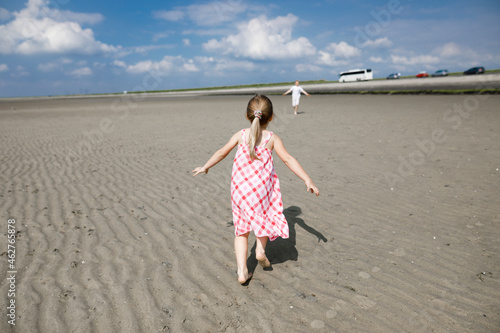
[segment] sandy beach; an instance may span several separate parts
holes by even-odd
[[[0,332],[500,332],[500,95],[471,95],[317,95],[302,98],[298,116],[293,117],[290,96],[271,96],[276,116],[269,128],[279,134],[289,152],[300,162],[322,192],[318,198],[306,192],[304,184],[274,155],[274,160],[283,196],[284,212],[290,227],[290,238],[269,243],[267,253],[274,270],[265,272],[251,256],[248,263],[255,276],[246,287],[236,281],[229,179],[235,151],[207,174],[193,178],[190,171],[201,165],[237,131],[249,125],[243,114],[250,96],[145,97],[128,95],[104,98],[32,99],[0,100],[1,163],[0,214],[2,225],[0,269],[3,277],[0,283]],[[8,223],[15,232],[15,263],[8,262]],[[15,326],[9,324],[9,303],[15,301]],[[256,245],[252,233],[249,247]],[[7,296],[14,285],[15,296]]]

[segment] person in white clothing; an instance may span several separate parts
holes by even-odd
[[[287,92],[283,93],[283,96],[287,95],[288,93],[292,92],[292,105],[294,108],[294,115],[297,115],[300,97],[301,97],[301,93],[303,93],[309,97],[310,97],[310,94],[306,92],[303,88],[299,86],[299,80],[295,80],[295,85],[290,88]]]

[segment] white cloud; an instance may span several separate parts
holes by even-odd
[[[62,70],[64,66],[73,63],[73,60],[72,60],[68,58],[63,57],[54,61],[46,63],[40,63],[37,68],[41,71],[44,72],[49,72],[57,70]],[[79,65],[83,67],[83,64]]]
[[[215,39],[210,40],[202,46],[205,50],[225,54],[232,54],[238,57],[247,57],[253,59],[287,59],[314,55],[316,51],[315,47],[311,44],[307,38],[303,37],[296,39],[292,39],[291,35],[293,25],[299,20],[296,16],[289,14],[284,17],[279,17],[269,20],[264,16],[260,16],[249,21],[238,25],[238,33],[227,36],[219,41]]]
[[[325,50],[319,51],[319,58],[317,62],[318,64],[332,66],[345,65],[351,62],[352,58],[358,58],[361,54],[361,50],[343,41],[339,43],[332,43],[325,48]]]
[[[483,64],[488,61],[498,61],[500,58],[498,55],[495,56],[488,52],[482,52],[471,48],[466,46],[460,45],[454,42],[450,42],[445,44],[434,49],[431,54],[440,58],[441,59],[441,63],[447,66],[464,67],[472,67],[473,64],[478,65]]]
[[[225,22],[230,22],[235,20],[237,15],[246,11],[248,6],[241,0],[226,0],[222,1],[218,0],[205,4],[196,4],[183,7],[178,7],[173,10],[167,11],[157,11],[152,14],[156,18],[176,22],[181,21],[188,18],[197,25],[202,26],[213,26],[221,24]]]
[[[13,13],[15,19],[4,25],[0,25],[0,53],[7,54],[24,54],[55,53],[63,54],[65,53],[90,54],[116,52],[119,48],[96,41],[92,29],[83,29],[80,23],[96,23],[103,19],[100,14],[82,14],[48,8],[49,0],[29,0],[26,8],[18,12]]]
[[[127,68],[127,72],[136,74],[140,73],[155,72],[161,74],[167,74],[174,68],[173,63],[173,57],[167,56],[159,62],[154,62],[150,60],[143,61],[139,62],[134,65],[129,65]]]
[[[60,68],[60,65],[56,63],[50,62],[52,63],[47,63],[39,64],[37,69],[43,72],[50,72],[56,70]]]
[[[190,18],[193,21],[197,24],[203,26],[211,26],[234,20],[236,15],[245,11],[247,7],[242,1],[234,0],[216,1],[211,3],[199,5],[191,5],[187,7],[187,11]]]
[[[113,65],[117,67],[123,68],[127,67],[126,63],[122,61],[118,60],[114,60]]]
[[[378,63],[382,63],[386,61],[381,57],[377,57],[371,56],[369,59],[370,62]]]
[[[144,73],[153,70],[153,68],[158,71],[158,67],[154,68],[155,66],[151,60],[145,60],[147,61],[142,61],[135,64],[136,65],[131,65],[127,66],[127,72],[132,73]]]
[[[448,62],[452,59],[456,60],[456,59],[460,58],[464,60],[475,61],[481,61],[482,59],[486,59],[491,58],[491,54],[480,54],[473,50],[468,47],[459,45],[453,42],[450,42],[434,49],[432,53],[442,58],[445,58]]]
[[[56,21],[60,22],[69,21],[73,21],[80,24],[95,24],[100,22],[104,20],[104,16],[98,13],[89,14],[85,13],[77,13],[69,11],[61,11],[54,9],[49,9],[43,8],[44,13],[49,17]]]
[[[190,46],[191,44],[189,39],[183,39],[182,41],[184,46]]]
[[[326,49],[327,51],[331,51],[334,57],[343,57],[347,58],[356,57],[360,55],[361,55],[361,50],[357,48],[348,44],[345,42],[340,42],[339,44],[333,43],[329,45]]]
[[[134,47],[132,48],[133,52],[138,53],[144,55],[146,55],[148,52],[160,49],[170,49],[174,47],[173,45],[147,45],[145,46],[140,46]]]
[[[255,65],[249,61],[237,61],[229,59],[200,56],[189,59],[184,58],[181,56],[165,56],[162,60],[157,62],[150,60],[142,61],[135,64],[127,66],[127,72],[136,74],[151,73],[160,76],[167,76],[174,73],[182,74],[185,73],[202,72],[206,75],[226,73],[235,70],[239,72],[244,71],[251,71],[255,69]]]
[[[8,71],[9,68],[8,67],[6,64],[0,64],[0,72]]]
[[[456,43],[451,42],[435,49],[435,51],[439,56],[447,58],[458,56],[463,52],[463,48],[459,47]]]
[[[391,47],[393,44],[393,42],[386,37],[382,37],[384,38],[379,38],[375,40],[368,40],[364,43],[361,45],[364,47],[378,48],[381,47]]]
[[[319,58],[317,62],[320,65],[334,66],[343,65],[347,65],[349,62],[346,60],[340,60],[336,59],[333,55],[327,52],[323,51],[319,51]]]
[[[95,62],[91,65],[95,68],[101,70],[107,67],[108,66],[104,63],[100,62]]]
[[[295,66],[296,71],[300,73],[307,72],[318,72],[322,70],[322,68],[318,66],[311,64],[299,64]]]
[[[225,59],[218,59],[214,68],[217,71],[228,71],[235,70],[239,71],[243,70],[247,71],[251,71],[255,69],[255,64],[249,61],[241,61]]]
[[[36,19],[44,17],[49,17],[56,21],[74,21],[78,23],[86,24],[94,24],[102,21],[104,18],[101,14],[95,13],[90,14],[84,13],[77,13],[65,10],[62,11],[57,9],[50,8],[52,0],[27,0],[26,8],[18,12],[14,12],[14,16],[20,16],[28,18],[34,18]]]
[[[166,32],[160,32],[162,33],[157,33],[153,36],[152,40],[155,42],[161,39],[169,37],[170,34]]]
[[[440,61],[439,57],[430,55],[425,55],[413,56],[409,57],[396,55],[391,55],[391,59],[394,64],[399,65],[429,65],[438,63]]]
[[[83,67],[72,71],[70,74],[78,77],[85,76],[93,75],[92,74],[92,70],[88,67]]]
[[[179,21],[184,19],[185,15],[184,11],[180,10],[174,10],[170,11],[157,11],[153,13],[154,18],[162,19],[170,21],[175,21],[173,22]]]
[[[184,35],[188,35],[192,34],[200,36],[228,35],[234,32],[234,27],[228,28],[207,28],[206,27],[199,29],[195,29],[185,30],[181,33]]]
[[[195,72],[199,71],[199,69],[194,63],[192,59],[191,59],[184,63],[182,67],[183,71],[190,72]]]

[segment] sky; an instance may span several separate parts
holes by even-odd
[[[414,75],[421,71],[433,72],[440,69],[459,72],[478,65],[491,69],[500,69],[500,0],[395,0],[257,1],[235,0],[198,1],[60,0],[0,0],[0,97],[7,97],[84,94],[193,88],[262,83],[287,82],[297,80],[338,80],[338,72],[360,68],[372,68],[375,79],[397,71],[403,75]]]

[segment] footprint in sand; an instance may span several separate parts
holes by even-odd
[[[405,250],[403,249],[405,248],[400,248],[396,249],[394,252],[390,252],[388,253],[395,255],[393,256],[402,257],[406,255],[406,254]]]
[[[377,304],[376,302],[369,299],[366,297],[357,295],[354,299],[353,302],[360,307],[364,309],[369,309],[376,305]]]
[[[362,278],[367,279],[371,277],[371,275],[369,273],[362,271],[358,273],[358,276]],[[376,273],[380,271],[381,269],[378,267],[373,267],[371,271],[373,272],[371,273]]]
[[[341,300],[337,300],[334,306],[327,310],[325,315],[327,319],[334,319],[337,315],[337,311],[342,311],[349,307],[348,303]],[[361,308],[366,310],[374,307],[377,303],[374,301],[367,298],[368,297],[358,295],[353,298],[352,302]],[[325,325],[324,321],[316,319],[311,322],[311,327],[315,329],[324,329]],[[362,271],[358,275],[363,278],[367,279],[371,277],[371,275],[367,273]],[[376,273],[382,270],[378,267],[372,267],[372,273]]]
[[[315,329],[323,329],[325,325],[324,321],[316,319],[311,322],[311,327]],[[337,315],[337,311],[332,309],[331,309],[327,311],[326,312],[326,318],[328,319],[332,319],[336,317]],[[338,308],[338,303],[337,306]]]
[[[335,310],[328,310],[326,313],[326,317],[329,319],[331,319],[335,317],[336,317],[337,313]]]
[[[315,329],[320,329],[324,328],[325,324],[322,320],[313,320],[311,323],[311,327]]]

